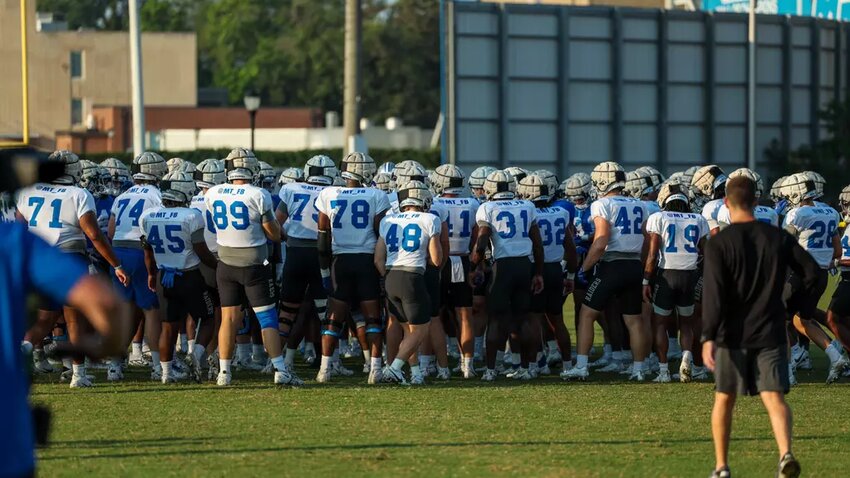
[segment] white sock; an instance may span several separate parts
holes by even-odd
[[[188,340],[188,348],[187,353],[193,353],[196,344],[196,340],[195,339],[192,339]]]
[[[579,354],[576,357],[576,368],[586,368],[587,366],[588,360],[588,356]]]
[[[138,357],[142,355],[142,343],[137,342],[133,342],[131,345],[131,355],[134,357]]]
[[[151,358],[154,369],[160,362],[160,353],[157,351],[151,351]]]
[[[687,350],[684,350],[682,356],[682,361],[691,364],[693,363],[692,355],[691,351]]]
[[[559,350],[558,345],[556,340],[551,340],[547,341],[547,346],[549,350],[550,354],[551,353],[556,350]]]
[[[33,348],[33,344],[31,342],[27,341],[22,341],[21,345],[21,349],[23,354],[28,354],[32,353]]]
[[[287,348],[286,351],[285,359],[284,361],[287,367],[292,367],[294,364],[296,349]]]
[[[392,370],[401,371],[405,363],[405,361],[398,358],[396,358],[391,365]]]
[[[371,358],[371,354],[370,350],[363,350],[362,352],[364,359],[364,363],[369,363],[369,362]]]
[[[170,375],[171,373],[173,361],[169,361],[167,362],[160,362],[160,363],[162,370],[162,374],[165,375]]]
[[[283,355],[279,355],[270,359],[276,371],[281,372],[285,371],[286,370],[285,361]]]
[[[232,359],[219,359],[219,366],[220,372],[224,372],[228,374],[232,373],[231,372],[231,367]]]
[[[86,368],[84,364],[72,364],[72,367],[73,375],[82,377],[86,375]]]
[[[659,363],[659,372],[669,372],[669,370],[668,363]]]
[[[463,367],[468,368],[470,368],[472,366],[473,358],[471,357],[463,357],[461,362]]]
[[[841,359],[841,355],[838,347],[834,347],[834,342],[825,348],[825,353],[829,357],[831,364]]]
[[[205,347],[202,345],[195,343],[192,347],[192,353],[198,363],[202,362],[205,351]]]
[[[305,353],[309,351],[315,352],[314,344],[311,342],[306,342],[304,347],[305,349]]]
[[[370,359],[370,364],[371,370],[380,370],[382,366],[382,359],[379,355],[379,357],[374,357]]]
[[[320,371],[327,371],[330,366],[331,360],[332,362],[332,357],[330,356],[322,355],[321,360]]]
[[[411,370],[411,376],[421,375],[421,371],[420,366],[416,365],[412,365],[410,366]]]

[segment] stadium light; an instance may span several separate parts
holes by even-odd
[[[251,136],[250,147],[252,151],[254,150],[255,128],[255,120],[257,111],[260,107],[261,103],[261,97],[254,90],[250,90],[245,93],[243,100],[246,109],[249,113],[250,121],[250,126]]]

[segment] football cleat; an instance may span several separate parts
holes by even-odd
[[[316,358],[316,354],[314,350],[308,350],[310,349],[304,351],[303,358],[305,363],[309,365],[311,365],[315,362]]]
[[[551,375],[551,370],[549,364],[545,364],[541,367],[539,367],[538,371],[538,375],[541,375],[546,376]]]
[[[283,370],[281,371],[276,371],[274,374],[274,378],[273,383],[276,385],[281,385],[300,386],[304,384],[302,380],[287,370]]]
[[[343,366],[342,362],[336,361],[331,364],[330,370],[332,376],[346,376],[346,377],[355,375],[353,371]]]
[[[788,452],[782,458],[779,463],[776,476],[780,478],[796,478],[800,476],[801,470],[800,464],[793,455],[792,453]]]
[[[132,367],[150,367],[150,361],[145,358],[144,355],[139,355],[133,356],[132,354],[129,358],[128,365]]]
[[[589,377],[589,372],[587,367],[575,367],[561,374],[561,378],[564,380],[585,380]]]
[[[634,370],[632,374],[630,375],[629,380],[629,381],[633,381],[642,382],[646,380],[645,374],[643,370]],[[669,380],[669,375],[668,378]]]
[[[319,383],[329,383],[331,379],[331,373],[329,369],[319,369],[321,370],[317,373],[316,380]]]
[[[707,367],[701,367],[693,366],[692,369],[692,377],[691,375],[692,380],[705,380],[709,378],[709,373]]]
[[[835,382],[841,378],[843,372],[848,365],[848,361],[846,357],[842,356],[840,359],[831,364],[827,379],[825,384],[831,384]]]
[[[587,366],[590,368],[598,368],[603,367],[601,368],[607,367],[614,362],[612,357],[609,355],[604,355]]]
[[[425,378],[421,373],[419,374],[412,374],[409,383],[409,385],[426,385]]]
[[[92,387],[93,383],[91,379],[86,375],[79,375],[73,374],[70,380],[70,388],[85,388]]]
[[[186,358],[188,373],[188,377],[197,383],[201,383],[202,379],[202,372],[201,365],[192,353],[186,354]]]
[[[601,372],[612,373],[621,373],[627,368],[622,361],[613,360],[606,366],[598,369],[597,371]]]
[[[487,382],[491,382],[495,381],[498,376],[496,370],[492,369],[486,369],[483,374],[481,380]]]
[[[539,375],[539,368],[536,363],[529,363],[527,371],[531,378],[537,378]]]
[[[555,348],[550,350],[547,356],[547,365],[555,365],[563,361],[562,355],[559,349]]]
[[[371,370],[371,365],[369,362],[365,362],[362,369],[362,373],[368,374]]]
[[[476,373],[473,367],[469,366],[471,367],[462,367],[461,374],[464,380],[465,379],[471,379],[476,377]]]
[[[232,376],[231,374],[224,371],[220,371],[217,376],[216,382],[217,386],[228,386],[231,384]]]
[[[679,372],[679,381],[683,383],[691,382],[692,378],[692,364],[688,361],[684,360],[680,363]]]
[[[383,371],[379,370],[378,371],[370,372],[369,380],[369,384],[376,384],[382,382],[387,383],[408,384],[404,376],[403,371],[395,369],[391,367],[385,367]]]
[[[449,380],[451,376],[451,372],[448,368],[444,368],[438,367],[436,375],[437,380]]]
[[[123,379],[123,372],[119,364],[115,363],[111,363],[107,370],[107,381],[119,381]]]
[[[714,470],[710,476],[710,478],[731,478],[731,474],[729,468],[725,467],[719,470]]]
[[[658,375],[653,381],[653,382],[658,383],[670,383],[671,381],[671,376],[669,371],[659,371]]]
[[[535,377],[530,374],[528,369],[519,368],[512,376],[508,377],[514,380],[526,381],[531,380]]]
[[[43,350],[34,349],[33,352],[33,371],[37,373],[51,373],[55,371],[53,367],[46,358]]]

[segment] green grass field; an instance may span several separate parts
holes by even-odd
[[[301,389],[277,389],[268,376],[237,374],[232,388],[220,389],[210,383],[166,386],[146,380],[141,372],[128,374],[128,380],[116,385],[107,383],[101,370],[94,389],[78,390],[40,378],[33,390],[33,402],[49,406],[55,415],[51,446],[38,452],[40,476],[485,476],[707,476],[714,464],[709,422],[713,391],[711,383],[631,384],[619,376],[596,374],[586,383],[564,383],[554,376],[519,385],[504,379],[491,385],[454,379],[448,383],[415,388],[391,386],[366,387],[364,374],[323,387],[312,382],[315,370],[301,367],[299,373],[309,384]],[[800,383],[788,397],[795,415],[795,450],[806,476],[845,476],[850,465],[850,381],[825,386],[825,357],[814,351],[815,371],[798,373]],[[777,459],[769,423],[758,399],[740,399],[733,432],[731,467],[736,476],[773,476]]]

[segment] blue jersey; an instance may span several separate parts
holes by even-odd
[[[20,347],[26,328],[26,300],[29,292],[35,290],[56,303],[67,303],[67,294],[76,282],[88,273],[87,266],[73,255],[62,253],[28,231],[24,223],[0,223],[0,380],[5,386],[0,398],[0,429],[8,432],[0,435],[0,476],[26,476],[34,471],[34,430],[27,398],[29,383],[22,360]]]
[[[592,242],[592,238],[595,231],[595,227],[593,222],[590,217],[590,208],[589,205],[584,208],[575,208],[576,213],[573,222],[576,231],[575,244],[577,248],[583,248],[585,251],[579,251],[580,256],[587,251]]]
[[[107,195],[99,199],[95,199],[95,211],[98,227],[101,231],[104,237],[108,237],[108,224],[112,206],[113,205],[115,197]],[[87,250],[91,251],[94,249],[91,241],[86,235]]]
[[[569,216],[569,222],[574,223],[577,214],[575,205],[571,202],[565,199],[558,199],[552,203],[551,207],[560,207],[564,209],[568,212]]]

